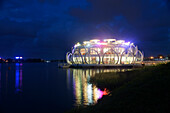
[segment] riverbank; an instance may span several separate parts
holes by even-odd
[[[150,112],[159,113],[165,113],[170,111],[169,109],[170,99],[170,63],[166,64],[158,65],[157,66],[145,67],[141,69],[138,69],[131,71],[116,73],[107,73],[97,74],[96,76],[92,77],[90,82],[96,84],[99,88],[103,89],[105,88],[110,90],[110,94],[106,96],[105,96],[95,105],[86,107],[76,108],[68,112],[71,113],[123,113],[152,113]]]

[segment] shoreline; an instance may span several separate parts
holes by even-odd
[[[98,74],[95,76],[91,78],[90,82],[95,84],[98,87],[102,89],[107,88],[110,92],[110,94],[106,96],[99,100],[97,104],[85,107],[74,108],[66,113],[94,113],[92,112],[101,113],[105,112],[108,113],[123,113],[127,112],[136,113],[152,112],[161,113],[167,111],[169,107],[168,105],[170,98],[170,87],[169,89],[170,84],[169,79],[170,81],[170,63],[166,63],[168,64],[163,64],[155,66],[151,66],[124,72],[114,73],[114,72]]]

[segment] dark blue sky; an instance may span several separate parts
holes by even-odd
[[[70,50],[75,43],[96,38],[102,39],[107,38],[111,38],[122,39],[133,42],[138,45],[139,49],[144,51],[145,55],[146,56],[162,54],[165,55],[170,54],[170,0],[0,0],[0,57],[7,57],[22,56],[26,58],[31,57],[40,57],[46,59],[61,59],[65,57],[66,52]]]

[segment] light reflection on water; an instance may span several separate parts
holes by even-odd
[[[94,84],[89,83],[91,77],[97,73],[108,72],[115,72],[126,71],[123,69],[66,69],[68,70],[62,69],[58,69],[56,63],[47,64],[45,63],[12,63],[0,64],[0,113],[1,113],[1,108],[6,113],[14,113],[12,112],[21,113],[28,113],[47,112],[54,113],[58,112],[61,113],[72,108],[76,106],[87,105],[95,104],[102,96],[108,94],[105,90],[103,91],[95,86]]]
[[[16,67],[15,76],[15,83],[16,93],[22,92],[22,63],[16,63]]]
[[[97,103],[97,100],[101,98],[102,98],[102,96],[107,94],[106,91],[101,91],[98,87],[97,89],[96,85],[89,83],[90,79],[90,77],[95,76],[95,74],[99,73],[108,72],[123,72],[127,69],[67,69],[67,84],[68,88],[69,88],[68,84],[69,86],[71,79],[70,81],[71,75],[73,80],[72,84],[73,82],[73,87],[75,99],[75,104],[73,105],[78,106],[85,105],[89,105]]]
[[[1,89],[1,62],[0,64],[0,87]],[[2,90],[0,90],[0,91],[1,91]]]
[[[1,97],[2,99],[1,94],[1,86],[2,88],[1,83],[1,62],[0,64],[0,102],[2,100]]]

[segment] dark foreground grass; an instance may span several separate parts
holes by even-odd
[[[111,92],[108,96],[104,96],[96,105],[86,107],[86,108],[80,107],[82,108],[76,108],[70,111],[70,113],[169,113],[170,111],[170,63],[166,64],[164,64],[156,66],[150,67],[146,67],[142,69],[139,69],[128,72],[122,73],[107,73],[99,74],[92,78],[91,82],[95,83],[98,87],[103,88],[108,88]]]

